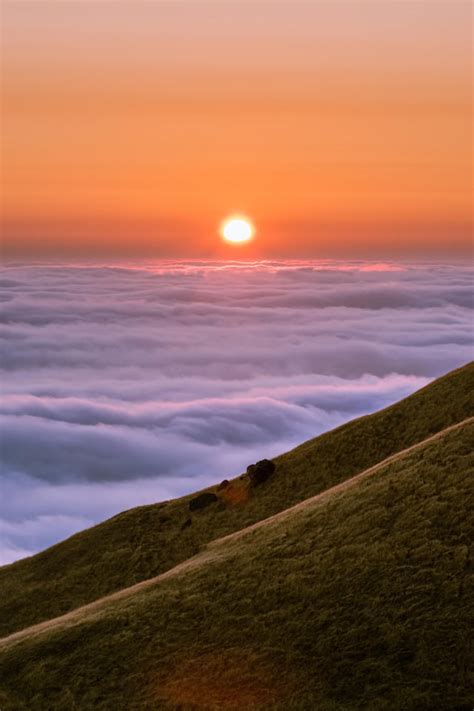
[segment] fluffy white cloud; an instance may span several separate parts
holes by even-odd
[[[1,346],[3,397],[1,408],[4,562],[42,548],[119,510],[192,491],[213,481],[238,473],[258,457],[272,456],[349,419],[383,407],[472,358],[471,272],[461,265],[341,263],[323,262],[269,262],[253,264],[189,262],[127,265],[7,264],[0,285],[2,291]]]

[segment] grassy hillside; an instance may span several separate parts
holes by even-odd
[[[40,632],[26,631],[15,641],[0,643],[0,704],[3,711],[146,709],[254,709],[340,711],[426,711],[470,708],[474,697],[468,627],[474,610],[468,548],[473,539],[473,454],[474,421],[470,420],[431,439],[336,492],[330,491],[247,532],[211,544],[195,560],[193,565],[120,599],[102,602],[93,610],[78,611]]]
[[[445,376],[398,403],[375,414],[360,418],[307,442],[294,450],[275,459],[277,470],[269,481],[249,492],[245,480],[236,479],[231,486],[231,496],[191,516],[188,510],[189,497],[130,510],[79,534],[35,556],[0,569],[0,615],[2,635],[63,613],[107,594],[156,575],[197,553],[203,544],[270,516],[349,478],[393,454],[441,430],[474,414],[474,365],[472,363]]]

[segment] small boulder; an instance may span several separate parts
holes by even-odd
[[[254,464],[247,467],[247,474],[249,478],[251,483],[255,486],[264,483],[271,475],[275,471],[276,467],[272,461],[265,459],[263,459]]]
[[[227,488],[228,487],[230,483],[229,481],[225,479],[218,485],[217,490],[218,491],[220,491]]]
[[[190,511],[195,511],[203,509],[215,502],[218,501],[218,497],[214,493],[208,492],[200,494],[189,501],[189,505],[188,507]]]

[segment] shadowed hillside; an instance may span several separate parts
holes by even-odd
[[[5,634],[56,616],[115,591],[154,576],[193,556],[209,541],[251,525],[350,478],[369,467],[449,426],[474,414],[474,367],[472,363],[445,376],[398,403],[375,414],[360,418],[318,437],[275,459],[277,470],[267,482],[257,487],[249,488],[246,479],[234,479],[226,492],[217,492],[219,500],[202,511],[191,514],[188,509],[190,496],[168,502],[132,509],[81,533],[37,555],[0,569],[0,585],[2,592],[0,603],[1,633]]]
[[[470,665],[469,625],[474,609],[468,551],[474,532],[472,513],[474,459],[472,453],[474,419],[448,429],[356,478],[261,524],[208,545],[195,559],[158,579],[60,619],[0,642],[1,707],[5,711],[144,709],[316,709],[320,711],[465,709],[472,703],[474,691]]]

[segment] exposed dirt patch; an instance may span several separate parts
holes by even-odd
[[[250,497],[250,490],[246,483],[242,482],[230,482],[228,486],[218,492],[219,498],[229,506],[241,505],[246,503]]]

